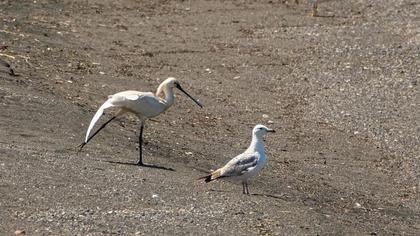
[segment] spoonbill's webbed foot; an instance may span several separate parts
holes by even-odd
[[[77,146],[78,150],[77,153],[80,153],[85,145],[88,143],[86,142],[85,142],[81,143],[81,144]]]

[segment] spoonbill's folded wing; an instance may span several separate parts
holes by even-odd
[[[149,118],[154,117],[161,113],[163,111],[168,108],[163,101],[150,92],[126,91],[113,95],[113,102],[114,106],[120,107],[124,107],[126,109],[130,110],[136,114]]]

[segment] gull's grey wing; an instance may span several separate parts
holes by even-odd
[[[237,176],[241,175],[245,173],[256,166],[258,163],[258,153],[244,153],[239,155],[227,163],[224,168],[225,169],[223,175],[226,176]]]

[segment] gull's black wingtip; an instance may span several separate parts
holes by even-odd
[[[198,178],[198,180],[205,179],[203,180],[207,183],[211,181],[212,181],[212,175],[211,174],[209,175]]]

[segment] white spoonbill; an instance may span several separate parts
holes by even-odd
[[[84,146],[109,123],[116,118],[126,113],[133,113],[140,119],[139,150],[139,160],[136,165],[146,166],[143,162],[142,143],[143,145],[143,132],[145,121],[160,114],[169,108],[174,102],[174,93],[173,89],[177,88],[194,101],[198,106],[202,107],[202,104],[186,92],[180,85],[177,79],[170,77],[160,84],[155,95],[151,92],[127,91],[120,92],[109,96],[107,101],[100,107],[94,116],[89,125],[84,142],[80,146],[80,152]],[[89,136],[92,129],[103,113],[105,109],[111,108],[113,107],[120,108],[116,115],[103,124],[92,136]]]
[[[259,124],[253,128],[252,133],[252,140],[250,145],[246,151],[230,160],[226,165],[220,168],[213,172],[209,175],[201,178],[201,179],[205,179],[205,182],[209,182],[221,178],[229,178],[242,181],[243,190],[243,194],[249,194],[248,183],[249,179],[255,177],[266,164],[267,161],[264,149],[263,136],[268,132],[276,132],[272,129],[270,129],[263,125]]]

